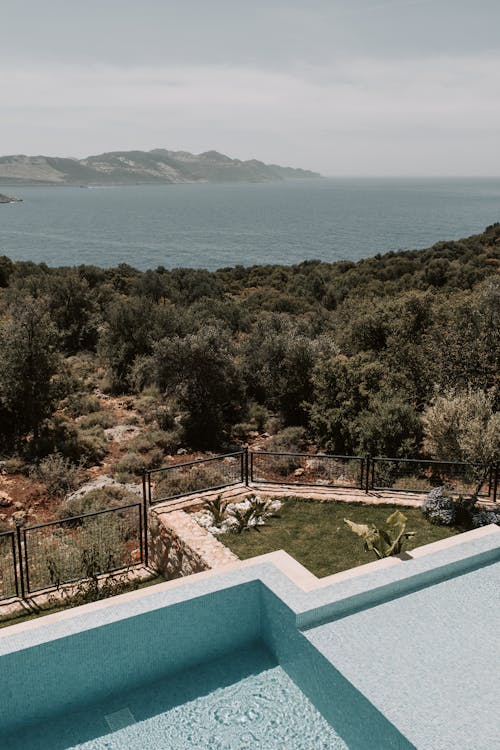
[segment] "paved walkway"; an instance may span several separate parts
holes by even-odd
[[[358,488],[340,488],[311,485],[259,483],[255,482],[247,486],[242,483],[221,489],[194,493],[178,499],[154,505],[154,509],[160,513],[190,509],[201,507],[206,500],[215,498],[219,495],[228,500],[237,499],[253,492],[265,497],[298,497],[325,502],[340,502],[359,503],[373,505],[396,505],[404,507],[420,507],[425,501],[427,494],[423,493],[389,490],[370,490],[366,492]],[[490,509],[495,509],[499,507],[499,503],[494,503],[486,499],[481,499],[478,506]]]
[[[253,492],[265,497],[298,497],[325,502],[342,502],[359,503],[375,505],[396,505],[410,507],[421,507],[427,495],[419,493],[371,490],[367,493],[359,488],[337,488],[323,486],[251,483],[248,485],[238,484],[222,489],[195,493],[176,500],[164,502],[154,506],[155,510],[162,513],[183,509],[190,509],[202,506],[205,501],[221,494],[224,499],[231,500],[239,498]]]

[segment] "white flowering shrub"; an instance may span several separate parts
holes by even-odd
[[[500,524],[500,510],[488,510],[482,509],[472,515],[472,525],[476,528],[496,523],[496,524]]]
[[[457,507],[453,498],[448,494],[446,487],[441,486],[435,488],[429,492],[425,502],[422,507],[422,511],[425,517],[432,523],[438,525],[450,526],[455,523],[457,516]]]

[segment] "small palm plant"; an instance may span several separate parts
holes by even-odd
[[[280,517],[274,511],[273,503],[268,499],[263,499],[255,495],[251,495],[248,499],[253,507],[256,525],[263,525],[266,519]]]
[[[416,532],[406,530],[407,517],[399,511],[395,511],[385,520],[389,530],[378,528],[374,525],[358,524],[346,519],[344,521],[352,531],[364,540],[364,547],[366,551],[373,551],[377,558],[381,559],[387,557],[397,555],[401,553],[405,540],[414,536]]]
[[[215,499],[206,501],[205,506],[207,510],[211,513],[213,520],[213,525],[218,528],[220,528],[226,519],[228,514],[227,512],[228,500],[223,500],[222,495],[219,494]]]
[[[233,528],[236,533],[240,533],[249,530],[253,527],[257,528],[256,525],[255,509],[251,503],[249,506],[241,508],[232,508],[231,514],[235,522]]]

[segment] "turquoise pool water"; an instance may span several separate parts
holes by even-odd
[[[267,750],[349,750],[345,743],[265,649],[256,647],[192,669],[88,707],[85,711],[54,718],[51,722],[20,731],[4,740],[6,750],[118,750]]]
[[[494,750],[498,745],[497,705],[500,698],[500,675],[494,664],[499,649],[500,532],[496,526],[490,531],[478,530],[449,548],[305,591],[272,562],[259,562],[225,573],[174,585],[166,584],[36,622],[5,629],[0,636],[0,750],[272,750]]]

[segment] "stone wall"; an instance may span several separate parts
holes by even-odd
[[[159,570],[168,580],[189,575],[206,570],[219,568],[238,561],[238,558],[209,532],[201,527],[189,514],[182,510],[178,510],[166,513],[153,510],[150,514],[149,534],[150,542],[150,564]]]

